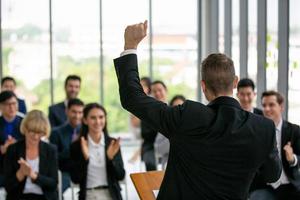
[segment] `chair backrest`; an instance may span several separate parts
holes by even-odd
[[[130,174],[130,176],[134,185],[141,200],[154,200],[156,199],[154,194],[153,191],[155,190],[159,190],[164,176],[164,171],[151,171],[147,172],[137,173]]]

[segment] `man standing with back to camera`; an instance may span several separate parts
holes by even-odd
[[[263,167],[262,175],[266,182],[276,182],[280,176],[282,167],[279,161],[278,152],[276,148],[275,128],[274,123],[270,120],[243,110],[237,101],[231,97],[239,79],[235,75],[233,61],[224,54],[211,54],[203,61],[201,70],[202,78],[201,83],[202,89],[209,103],[207,106],[200,103],[188,100],[182,105],[171,107],[146,95],[143,91],[139,81],[138,66],[136,51],[138,45],[146,35],[147,29],[147,20],[143,23],[128,26],[125,31],[125,50],[120,57],[114,60],[119,86],[120,98],[123,107],[164,135],[170,142],[170,152],[165,175],[157,199],[162,200],[246,200],[251,182],[258,168]]]

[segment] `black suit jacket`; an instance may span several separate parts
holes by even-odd
[[[21,134],[20,129],[20,125],[23,119],[23,117],[17,115],[16,118],[16,124],[13,128],[13,132],[12,137],[13,137],[17,140],[23,139],[25,137]],[[7,138],[5,137],[6,135],[4,131],[4,128],[5,124],[3,116],[1,116],[0,119],[0,145],[3,145],[5,142]],[[4,156],[0,151],[0,176],[4,175],[3,174],[3,162]],[[3,184],[1,183],[0,183],[1,186]]]
[[[261,109],[255,108],[254,108],[253,112],[254,114],[263,115],[263,111]]]
[[[79,200],[86,200],[86,193],[87,175],[88,165],[89,161],[84,159],[81,149],[81,144],[79,139],[71,144],[70,150],[71,160],[71,180],[75,183],[80,185]],[[118,181],[122,180],[125,176],[125,172],[122,157],[120,149],[113,159],[114,160],[109,160],[106,154],[106,168],[109,191],[113,200],[122,200],[121,191]],[[112,139],[108,135],[104,134],[105,138],[105,149],[107,150],[108,146]]]
[[[287,176],[289,181],[293,184],[298,191],[300,191],[300,138],[300,130],[299,126],[286,121],[283,121],[282,127],[281,148],[281,154],[283,169],[285,172]],[[294,152],[297,156],[298,163],[294,166],[293,167],[289,165],[288,161],[286,159],[285,153],[283,149],[284,147],[289,141],[291,142],[292,146]],[[256,177],[255,178],[252,183],[250,191],[253,191],[259,189],[263,189],[268,187],[266,183],[262,178],[260,175],[261,174],[260,170],[259,170]]]
[[[41,141],[39,145],[39,169],[38,176],[35,183],[41,187],[45,197],[48,200],[57,200],[58,198],[57,190],[58,178],[58,172],[57,155],[56,150],[54,146]],[[10,146],[9,147],[5,157],[4,165],[5,179],[5,187],[7,194],[6,200],[15,200],[19,199],[23,192],[26,182],[26,178],[21,182],[19,182],[16,176],[16,173],[20,167],[18,161],[21,157],[25,159],[26,157],[26,149],[25,140],[21,140],[16,143]]]
[[[58,153],[58,159],[59,169],[64,172],[69,172],[70,168],[70,146],[72,142],[73,129],[74,130],[68,122],[66,122],[66,123],[52,130],[51,134],[49,139],[52,144],[56,145]],[[79,134],[79,128],[80,127],[76,128],[78,136]]]
[[[280,177],[281,167],[276,146],[275,131],[275,127],[272,121],[257,115],[244,111],[236,100],[230,97],[219,97],[206,106],[198,102],[191,101],[187,101],[182,105],[171,107],[146,95],[143,91],[138,75],[137,58],[136,54],[130,54],[114,60],[116,71],[118,78],[120,95],[122,106],[139,118],[149,124],[170,140],[170,151],[169,158],[165,174],[157,199],[162,200],[193,199],[210,200],[246,200],[250,185],[255,173],[260,166],[264,165],[264,179],[271,182],[275,181]]]
[[[28,113],[27,112],[27,110],[25,100],[18,98],[17,97],[18,103],[19,112],[23,113],[24,114]]]
[[[49,120],[52,128],[55,127],[59,126],[63,124],[67,121],[66,110],[65,112],[66,108],[66,107],[64,102],[63,102],[56,104],[49,107]]]

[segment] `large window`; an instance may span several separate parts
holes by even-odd
[[[255,84],[257,81],[257,1],[248,1],[248,21],[249,19],[248,25],[249,23],[248,29],[249,33],[248,34],[248,75],[254,82]]]
[[[294,123],[299,124],[300,120],[300,100],[299,102],[300,94],[300,56],[299,58],[300,52],[300,23],[299,21],[300,15],[299,11],[300,3],[298,0],[290,0],[290,25],[289,58],[289,110],[288,115],[289,121],[293,122]]]
[[[266,85],[267,90],[277,90],[278,74],[278,0],[267,0],[267,57],[266,59],[267,63],[266,74],[267,78]]]
[[[104,64],[104,104],[108,111],[109,129],[113,132],[123,132],[128,131],[129,119],[129,114],[121,107],[117,79],[113,63],[113,59],[119,56],[124,48],[124,31],[127,25],[129,25],[144,21],[149,18],[149,4],[147,0],[103,0],[103,42]],[[149,76],[149,58],[148,41],[146,38],[138,48],[139,70],[141,76]]]
[[[34,108],[38,108],[46,111],[47,106],[50,105],[50,84],[49,80],[50,76],[50,70],[49,65],[50,61],[49,54],[49,9],[47,0],[30,0],[26,1],[20,0],[2,0],[2,42],[3,76],[14,76],[18,83],[17,96],[26,97],[26,102],[29,109]]]
[[[94,102],[99,102],[100,98],[100,82],[99,77],[100,73],[99,60],[100,47],[99,36],[100,31],[99,27],[100,11],[99,0],[92,0],[88,1],[80,0],[75,1],[69,0],[53,0],[53,62],[54,94],[54,101],[57,102],[65,100],[64,83],[65,78],[70,74],[75,74],[80,75],[82,79],[81,90],[79,96],[85,103]],[[68,8],[68,12],[66,12],[66,8]]]
[[[189,98],[194,99],[196,98],[197,90],[197,33],[197,0],[187,1],[183,1],[163,0],[165,1],[153,0],[153,54],[154,64],[153,68],[154,72],[154,79],[160,79],[165,82],[168,87],[169,95],[169,99],[176,94],[182,94]]]

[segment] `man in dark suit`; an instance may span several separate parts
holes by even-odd
[[[238,82],[237,91],[237,96],[239,100],[241,107],[245,110],[252,113],[260,115],[263,115],[263,113],[260,109],[253,107],[253,103],[255,99],[256,95],[254,82],[251,79],[247,78],[243,78]]]
[[[7,77],[3,77],[1,81],[1,91],[10,91],[15,92],[16,88],[16,82],[14,78],[13,77],[5,76]],[[18,111],[21,113],[25,115],[27,112],[27,110],[25,100],[18,98],[17,97],[18,105]]]
[[[4,91],[0,93],[0,108],[2,112],[2,114],[0,117],[0,187],[3,186],[3,160],[6,153],[7,149],[10,145],[14,143],[18,140],[23,138],[22,134],[20,132],[20,125],[23,118],[22,116],[18,115],[17,111],[18,109],[18,104],[16,95],[11,91]]]
[[[58,127],[53,129],[50,138],[50,143],[57,145],[58,155],[58,160],[59,168],[62,173],[62,190],[63,192],[70,187],[70,177],[69,173],[70,169],[70,155],[69,148],[72,142],[76,139],[79,134],[83,113],[84,103],[79,99],[69,99],[66,111],[67,117],[67,121],[62,125]]]
[[[277,147],[279,152],[279,156],[281,160],[283,166],[283,170],[281,174],[280,179],[276,183],[268,184],[263,181],[261,177],[257,176],[254,181],[252,192],[250,194],[250,200],[293,200],[300,199],[300,154],[300,130],[299,126],[291,123],[282,119],[283,106],[284,100],[283,96],[279,93],[274,91],[267,91],[262,94],[262,102],[264,115],[268,118],[274,121],[276,127],[276,131]]]
[[[70,75],[66,78],[65,83],[66,100],[65,101],[58,103],[49,107],[49,120],[52,128],[55,127],[59,126],[65,123],[67,119],[66,112],[66,110],[67,104],[70,99],[77,98],[78,95],[80,91],[81,78],[79,76],[75,75]]]
[[[243,110],[238,103],[232,96],[238,81],[235,72],[232,60],[223,54],[212,54],[205,59],[202,64],[202,79],[201,84],[203,92],[210,103],[206,106],[198,102],[188,100],[182,105],[171,107],[146,95],[143,91],[139,81],[138,67],[136,49],[141,40],[146,36],[147,22],[126,27],[125,33],[125,49],[120,58],[114,60],[119,86],[120,98],[123,107],[164,135],[170,142],[170,152],[165,175],[157,199],[175,200],[184,199],[218,200],[222,199],[233,200],[246,200],[251,182],[258,168],[263,167],[262,173],[266,182],[276,182],[280,176],[281,170],[276,144],[274,123],[270,120]]]

